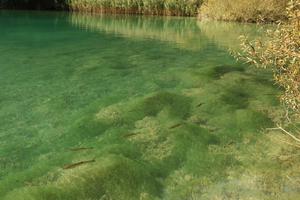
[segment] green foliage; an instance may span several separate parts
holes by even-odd
[[[285,17],[285,13],[284,11],[286,4],[288,0],[206,0],[201,7],[199,17],[202,19],[206,18],[220,20],[242,21],[245,22],[252,22],[264,20],[265,21],[275,21],[281,19]]]
[[[284,93],[281,97],[282,102],[289,108],[299,111],[300,107],[300,0],[291,0],[287,10],[289,20],[286,22],[278,25],[277,29],[274,31],[269,30],[267,43],[262,40],[250,41],[246,37],[242,37],[242,42],[243,52],[238,54],[238,58],[245,60],[247,62],[263,68],[269,68],[273,70],[275,82],[284,89]]]

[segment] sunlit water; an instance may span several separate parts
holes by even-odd
[[[256,70],[237,62],[228,54],[228,48],[238,49],[238,35],[243,34],[258,35],[262,31],[254,25],[242,25],[223,23],[203,23],[191,18],[179,18],[107,16],[97,16],[61,13],[15,12],[2,11],[0,15],[0,193],[0,199],[22,200],[61,199],[113,199],[117,200],[152,199],[213,199],[217,194],[226,199],[231,197],[223,188],[229,181],[233,173],[242,174],[247,164],[227,149],[233,144],[242,153],[259,140],[263,128],[273,125],[267,110],[278,106],[276,95],[279,91],[272,83],[271,74]],[[246,189],[248,185],[238,178],[230,182],[231,186],[242,185],[242,193],[250,198],[258,194],[268,196],[254,187]]]

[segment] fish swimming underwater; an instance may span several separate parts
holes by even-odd
[[[94,159],[90,160],[82,161],[76,163],[70,164],[65,165],[63,168],[64,169],[71,169],[79,166],[85,164],[95,162],[97,161]]]

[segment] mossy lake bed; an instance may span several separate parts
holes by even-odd
[[[53,199],[57,200],[92,199],[134,200],[233,199],[300,199],[299,179],[299,153],[291,147],[287,147],[279,141],[286,139],[283,134],[275,132],[267,134],[264,130],[275,126],[276,117],[280,116],[281,108],[277,98],[281,91],[273,84],[271,73],[258,70],[237,62],[229,55],[228,48],[238,49],[237,36],[241,34],[260,35],[264,28],[255,26],[230,23],[200,22],[193,18],[94,15],[44,12],[1,11],[0,17],[0,199],[11,200],[30,200]],[[298,155],[291,162],[286,155]]]

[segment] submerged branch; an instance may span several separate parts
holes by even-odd
[[[300,143],[300,139],[295,136],[280,126],[276,127],[278,128],[267,128],[267,130],[280,130],[285,133],[289,136],[296,141]]]

